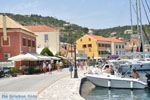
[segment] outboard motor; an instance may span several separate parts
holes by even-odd
[[[150,74],[146,74],[147,80],[147,84],[149,88],[150,86]]]

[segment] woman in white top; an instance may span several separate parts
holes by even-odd
[[[48,65],[49,73],[52,74],[51,70],[52,68],[52,66],[50,62],[49,63]]]

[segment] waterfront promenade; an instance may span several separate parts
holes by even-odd
[[[84,71],[82,70],[78,70],[78,78],[70,78],[70,76],[67,76],[57,81],[52,84],[49,84],[51,85],[39,94],[39,99],[37,100],[83,100],[85,99],[81,97],[79,93],[81,80],[84,76]]]
[[[68,68],[66,68],[61,71],[53,71],[52,74],[47,73],[43,74],[45,73],[34,75],[22,75],[17,77],[3,78],[0,79],[0,91],[1,95],[0,100],[21,100],[16,98],[12,99],[7,99],[2,98],[2,95],[4,92],[8,94],[12,93],[16,95],[22,93],[20,94],[32,93],[38,97],[36,98],[30,99],[28,98],[24,100],[28,100],[65,100],[83,100],[83,99],[79,94],[79,90],[81,79],[83,76],[84,71],[79,70],[79,78],[70,78],[70,73]],[[20,99],[23,100],[25,99]]]

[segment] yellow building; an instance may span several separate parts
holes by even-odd
[[[124,54],[124,42],[121,40],[113,38],[108,38],[100,36],[94,35],[84,35],[84,36],[77,40],[76,42],[76,46],[77,50],[84,50],[86,53],[88,57],[92,58],[96,57],[94,58],[99,57],[103,57],[107,56],[111,54],[117,54],[119,55]],[[117,45],[117,48],[116,47]],[[116,51],[117,50],[117,53]]]

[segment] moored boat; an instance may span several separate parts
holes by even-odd
[[[133,89],[142,89],[147,87],[148,86],[146,80],[144,81],[130,77],[120,74],[117,70],[114,70],[114,74],[112,75],[111,73],[107,73],[104,71],[106,66],[109,64],[107,64],[103,66],[102,71],[98,71],[95,73],[90,73],[86,75],[87,79],[88,79],[94,84],[97,86],[105,87],[110,88],[118,88]]]
[[[147,87],[147,83],[139,80],[140,79],[127,78],[117,77],[114,75],[98,74],[88,74],[87,76],[87,80],[88,79],[94,84],[97,86],[99,86],[111,88],[120,88],[135,89],[140,89],[145,88]]]

